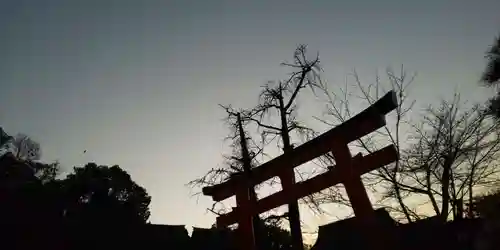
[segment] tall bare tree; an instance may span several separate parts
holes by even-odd
[[[262,151],[259,143],[255,142],[245,129],[248,123],[248,120],[242,119],[241,114],[244,110],[236,110],[229,106],[225,106],[219,105],[225,110],[226,114],[224,121],[229,128],[230,132],[226,139],[230,141],[231,155],[224,155],[224,163],[222,167],[214,168],[211,169],[201,177],[190,181],[187,185],[192,188],[195,188],[200,190],[204,187],[219,184],[227,180],[235,174],[252,171],[250,170],[258,165],[257,158]],[[209,210],[218,215],[227,212],[222,203],[214,203],[213,207]],[[201,191],[196,193],[197,194],[201,194]]]
[[[307,58],[307,47],[301,44],[296,50],[293,57],[294,59],[292,63],[282,63],[282,65],[292,68],[293,70],[289,78],[283,81],[276,83],[270,83],[264,86],[260,96],[259,104],[248,112],[246,114],[245,119],[255,122],[262,137],[264,145],[278,138],[278,144],[285,154],[290,153],[294,146],[291,134],[295,132],[307,137],[313,134],[313,131],[299,123],[297,119],[297,107],[296,102],[301,91],[306,88],[313,90],[320,85],[319,72],[320,74],[319,55],[312,60]],[[288,214],[292,237],[294,241],[294,248],[298,250],[303,250],[302,236],[298,201],[293,201],[288,204]],[[293,169],[279,177],[284,188],[295,183],[295,173]]]
[[[226,139],[230,140],[232,152],[230,156],[225,156],[225,166],[218,168],[214,168],[210,170],[203,176],[188,183],[188,186],[195,188],[202,188],[206,186],[211,186],[222,183],[227,180],[232,176],[236,174],[244,174],[249,175],[254,167],[258,166],[257,157],[262,153],[262,149],[258,143],[256,143],[246,130],[249,120],[242,118],[244,110],[236,110],[229,106],[221,106],[226,113],[225,121],[230,130],[230,134]],[[279,227],[279,216],[272,216],[262,219],[256,214],[253,218],[254,237],[259,248],[263,248],[265,241],[265,234],[267,227],[264,228],[265,224],[268,225]],[[227,212],[225,207],[220,203],[214,203],[210,211],[218,215]],[[248,199],[256,202],[257,198],[255,188],[248,188]],[[259,188],[264,185],[260,185],[256,187]]]

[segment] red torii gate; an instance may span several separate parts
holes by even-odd
[[[255,241],[253,233],[252,216],[286,204],[291,200],[298,199],[340,183],[344,185],[356,217],[360,223],[363,223],[364,235],[369,240],[373,242],[374,248],[381,246],[380,238],[376,236],[374,216],[374,211],[362,182],[361,175],[391,163],[398,159],[398,155],[394,145],[390,145],[366,156],[359,154],[352,158],[348,144],[386,125],[385,115],[397,107],[397,99],[394,91],[390,91],[375,103],[349,120],[311,140],[301,145],[290,152],[277,157],[252,170],[250,174],[238,174],[233,176],[226,182],[216,185],[203,188],[203,194],[212,197],[214,201],[221,201],[231,196],[236,195],[237,206],[232,211],[217,218],[217,226],[222,228],[238,222],[238,233],[240,237],[241,249],[255,250]],[[257,201],[249,198],[248,191],[260,183],[276,176],[282,176],[286,170],[291,169],[331,151],[337,164],[330,170],[313,178],[284,187],[283,190]]]

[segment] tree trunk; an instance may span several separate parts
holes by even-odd
[[[237,117],[237,123],[240,140],[241,154],[241,158],[243,166],[243,172],[249,176],[251,175],[251,159],[249,151],[245,133],[242,122],[240,114],[238,112]],[[263,239],[262,234],[263,230],[262,225],[259,214],[252,216],[252,222],[254,237],[254,242],[258,249],[261,249],[263,246]],[[257,196],[254,187],[248,187],[248,198],[250,202],[255,203],[257,200]]]
[[[303,242],[301,230],[301,225],[298,201],[294,200],[288,204],[289,220],[292,239],[293,248],[296,250],[303,250]],[[280,131],[283,143],[283,150],[285,154],[291,151],[293,148],[291,144],[288,128],[286,109],[284,103],[281,88],[280,86],[280,94],[279,99],[280,109],[281,131]],[[293,168],[289,174],[288,172],[288,176],[285,175],[281,182],[289,180],[295,182],[295,177]]]
[[[473,189],[473,184],[474,168],[472,168],[470,175],[468,186],[469,205],[467,213],[468,213],[468,218],[472,218],[474,217],[473,210]]]
[[[410,215],[407,208],[404,203],[401,193],[400,187],[398,182],[397,181],[396,176],[399,170],[400,165],[399,161],[396,161],[396,163],[394,171],[394,176],[391,176],[391,178],[393,181],[393,182],[395,193],[396,198],[402,210],[404,215],[409,223],[412,222]],[[399,145],[398,147],[398,153],[399,151]]]
[[[431,175],[430,166],[426,165],[427,169],[426,176],[427,195],[437,216],[439,216],[441,215],[438,204],[436,200],[433,195],[431,187],[432,187],[431,178],[430,180]]]
[[[448,216],[449,205],[450,199],[449,189],[450,181],[450,177],[451,165],[450,158],[451,157],[447,156],[444,162],[443,167],[443,172],[441,182],[442,180],[442,185],[441,189],[442,195],[442,201],[441,218],[444,223],[447,220]]]
[[[409,224],[410,223],[412,222],[412,220],[409,213],[407,208],[404,203],[402,198],[400,189],[398,184],[396,182],[394,183],[395,187],[395,192],[397,200],[402,209],[403,213],[405,216]]]

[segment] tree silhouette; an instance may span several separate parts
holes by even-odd
[[[218,168],[214,168],[208,171],[205,175],[200,178],[190,181],[187,185],[193,188],[197,188],[219,184],[229,179],[232,175],[239,174],[250,174],[253,168],[259,165],[256,157],[260,155],[262,151],[245,129],[249,121],[242,119],[242,113],[247,112],[243,110],[236,110],[229,106],[219,105],[225,110],[226,114],[224,121],[228,125],[230,132],[226,139],[232,141],[230,146],[232,150],[231,154],[225,157],[225,162],[224,166]],[[262,248],[262,240],[265,235],[261,233],[264,222],[259,215],[254,215],[252,220],[253,224],[255,240],[258,248]],[[221,204],[217,202],[209,210],[218,215],[222,214],[226,210]],[[258,185],[257,187],[248,189],[248,200],[257,201],[257,195],[255,190],[263,185]]]
[[[314,89],[321,85],[321,80],[319,74],[321,70],[320,66],[319,55],[312,59],[307,58],[307,45],[299,45],[294,53],[293,63],[282,63],[282,65],[292,68],[293,70],[289,78],[276,84],[268,84],[264,86],[260,96],[259,104],[246,113],[243,119],[252,121],[258,126],[258,130],[261,134],[263,140],[263,144],[267,144],[273,141],[277,138],[277,144],[285,154],[292,151],[294,146],[291,134],[296,132],[299,136],[308,139],[315,134],[313,130],[298,122],[297,117],[297,101],[301,91],[305,88],[310,88],[314,93]],[[296,250],[303,250],[301,226],[298,201],[291,201],[288,205],[288,218],[290,223],[291,233],[295,241],[294,246]],[[291,169],[279,177],[282,183],[287,186],[295,183],[295,171]],[[310,205],[313,200],[309,195],[306,199]]]
[[[305,45],[301,45],[295,50],[292,63],[282,63],[282,65],[292,69],[290,76],[285,80],[275,84],[271,82],[264,86],[259,98],[259,103],[250,109],[234,110],[229,106],[222,106],[228,115],[225,120],[229,123],[231,131],[229,138],[232,142],[233,151],[231,156],[226,157],[225,167],[212,169],[202,177],[189,182],[187,186],[200,187],[218,184],[228,179],[232,174],[244,172],[247,165],[247,170],[259,165],[255,157],[266,155],[263,149],[275,142],[280,151],[288,153],[294,148],[294,133],[303,139],[308,139],[314,135],[314,131],[300,123],[297,118],[297,102],[303,90],[308,88],[314,91],[321,83],[319,76],[321,70],[318,56],[311,59],[307,57],[307,49]],[[302,249],[302,241],[301,228],[297,200],[289,204],[289,212],[279,215],[271,214],[261,220],[265,223],[275,222],[285,218],[289,218],[292,235],[294,235],[296,249]],[[256,126],[262,140],[258,145],[246,132],[247,126]],[[295,173],[292,169],[279,178],[287,184],[295,182]],[[305,200],[308,205],[315,204],[310,195]],[[219,215],[222,211],[214,206],[211,210]],[[272,179],[269,183],[273,185],[276,181]],[[241,125],[245,127],[244,131],[240,130]],[[312,206],[318,210],[320,206]],[[246,138],[241,138],[243,133]]]
[[[488,188],[498,182],[498,174],[500,168],[496,160],[500,152],[500,125],[483,113],[481,105],[475,105],[470,108],[463,108],[458,95],[451,101],[443,101],[439,107],[429,108],[427,113],[422,122],[414,127],[416,132],[408,141],[410,147],[401,156],[403,162],[399,180],[402,190],[411,194],[427,196],[436,214],[441,216],[442,220],[446,221],[451,213],[454,218],[462,217],[462,200],[472,202],[474,190]]]
[[[1,126],[0,128],[0,150],[4,149],[4,146],[8,144],[7,143],[13,138],[5,132]]]
[[[58,164],[49,164],[37,163],[21,160],[15,157],[12,153],[8,152],[0,157],[0,202],[2,205],[0,208],[0,220],[5,225],[23,225],[27,227],[31,227],[44,221],[50,221],[55,218],[57,212],[51,209],[52,205],[47,198],[49,194],[45,188],[46,184],[54,180],[55,176],[48,173],[56,173],[58,168]]]
[[[280,226],[271,224],[266,224],[263,229],[264,233],[264,238],[266,245],[265,249],[272,250],[289,250],[293,249],[293,243],[292,238],[290,232],[284,229]]]
[[[475,217],[480,217],[489,219],[493,219],[500,220],[500,188],[498,190],[476,197],[471,204],[473,206],[469,209],[474,212],[471,214]]]
[[[487,52],[486,55],[486,59],[488,60],[486,68],[481,78],[481,81],[490,86],[498,84],[500,79],[500,36],[498,37],[497,37],[494,43]]]
[[[402,65],[399,72],[389,68],[385,71],[385,77],[380,76],[377,72],[374,83],[368,83],[362,82],[357,72],[353,71],[352,78],[346,78],[345,86],[331,90],[325,83],[321,90],[327,104],[324,116],[317,119],[327,125],[333,127],[350,119],[358,112],[355,103],[361,102],[365,105],[373,105],[382,95],[386,93],[386,89],[391,89],[397,94],[398,104],[394,112],[389,114],[390,122],[376,133],[371,134],[357,140],[351,145],[365,153],[372,153],[389,143],[394,145],[401,156],[405,144],[408,124],[411,124],[408,114],[413,109],[415,101],[410,98],[409,90],[414,82],[415,74],[409,74]],[[403,162],[399,160],[363,176],[363,181],[368,188],[383,196],[376,202],[384,204],[390,203],[390,211],[403,220],[410,222],[416,217],[404,201],[408,194],[402,190],[399,180]],[[329,188],[317,194],[315,198],[317,203],[334,203],[349,207],[350,203],[343,188]],[[324,168],[328,168],[334,164],[334,158],[331,154],[327,154],[323,157],[319,158]],[[380,184],[386,186],[379,190]]]
[[[360,139],[353,144],[356,149],[366,152],[372,152],[389,143],[395,144],[400,156],[400,160],[364,176],[364,181],[376,196],[381,197],[376,202],[410,222],[429,216],[429,210],[419,209],[420,204],[415,204],[414,200],[423,200],[424,204],[429,206],[435,214],[440,216],[443,221],[449,219],[451,214],[455,219],[463,216],[463,203],[470,201],[477,190],[486,189],[498,183],[500,167],[497,161],[500,151],[500,125],[484,112],[484,106],[479,104],[470,105],[460,100],[458,93],[452,100],[443,100],[436,106],[430,106],[418,120],[411,120],[409,114],[416,103],[409,98],[408,88],[413,80],[413,76],[408,77],[402,67],[400,74],[396,74],[391,70],[387,71],[389,86],[398,94],[398,106],[395,112],[389,117],[387,126],[372,135]],[[322,121],[331,126],[346,120],[356,113],[352,104],[355,97],[359,96],[370,105],[378,99],[379,93],[385,92],[377,75],[375,85],[363,85],[357,75],[353,74],[358,93],[346,89],[337,94],[325,91],[328,103],[327,114]]]
[[[481,245],[481,249],[489,250],[498,249],[498,245],[500,244],[500,239],[498,236],[500,232],[500,189],[496,189],[495,191],[476,197],[471,205],[470,210],[474,211],[473,216],[482,218],[483,220],[482,226],[479,231],[479,237],[478,241]]]
[[[10,151],[0,157],[0,231],[5,232],[2,244],[13,245],[21,249],[25,249],[37,247],[48,248],[65,242],[72,245],[68,249],[80,249],[93,248],[102,241],[111,242],[117,246],[119,239],[114,237],[130,229],[135,230],[139,227],[133,226],[145,224],[150,214],[148,207],[151,199],[143,188],[134,183],[128,174],[117,166],[109,167],[101,166],[91,163],[81,168],[75,168],[73,173],[61,180],[55,179],[57,164],[47,164],[20,159],[14,156]]]
[[[13,137],[8,136],[3,130],[0,133],[2,133],[1,137],[1,149],[6,150],[4,151],[11,152],[17,159],[32,161],[41,159],[41,149],[40,144],[32,139],[28,136],[24,134],[18,134]]]
[[[63,200],[64,198],[64,208],[65,220],[74,223],[118,224],[139,224],[146,223],[150,215],[149,206],[151,198],[147,193],[145,189],[136,184],[126,172],[117,166],[108,167],[106,166],[99,166],[94,163],[89,163],[84,167],[78,168],[74,168],[74,172],[68,175],[67,178],[61,181]]]
[[[43,182],[48,182],[54,180],[59,172],[59,162],[55,162],[48,164],[37,161],[41,158],[41,148],[40,144],[24,134],[18,134],[13,137],[9,135],[0,127],[0,153],[8,154],[7,158],[13,158],[11,164],[20,165],[21,169],[25,167],[30,169],[30,173],[31,171],[37,179]]]
[[[481,82],[490,87],[497,87],[500,79],[500,36],[498,36],[493,44],[487,52],[485,56],[488,62],[486,68],[481,77]],[[500,118],[500,92],[498,92],[496,96],[488,100],[488,113]]]
[[[223,120],[229,128],[229,134],[225,139],[230,141],[230,147],[232,151],[229,155],[224,155],[224,161],[222,167],[212,168],[202,176],[191,181],[186,184],[188,187],[193,188],[200,189],[207,186],[212,186],[226,181],[232,176],[236,174],[240,174],[245,171],[249,171],[260,164],[259,163],[256,158],[261,154],[262,150],[259,146],[246,131],[246,127],[248,124],[248,120],[241,119],[241,113],[246,112],[243,110],[236,110],[230,106],[219,105],[227,113]],[[225,212],[225,208],[220,203],[214,203],[213,207],[209,210],[214,213],[219,215]],[[201,192],[197,192],[196,194],[201,194]]]

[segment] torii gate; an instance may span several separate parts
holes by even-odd
[[[397,98],[394,91],[390,91],[375,103],[357,115],[347,121],[294,149],[290,152],[277,157],[252,170],[250,175],[237,174],[233,176],[226,182],[212,186],[203,188],[203,195],[211,196],[214,201],[221,201],[236,194],[237,207],[233,208],[231,212],[222,215],[217,218],[217,227],[225,227],[238,222],[238,234],[242,250],[255,250],[255,242],[253,234],[252,216],[272,209],[288,203],[289,201],[298,199],[340,183],[344,185],[356,217],[363,226],[362,235],[372,242],[375,250],[381,246],[380,238],[376,236],[377,232],[374,217],[374,211],[365,189],[361,180],[361,175],[391,163],[398,160],[398,154],[393,144],[365,156],[358,154],[352,158],[348,144],[386,125],[385,116],[397,107]],[[249,199],[248,190],[253,188],[260,183],[276,176],[281,176],[287,169],[294,168],[329,152],[331,150],[337,165],[328,171],[313,178],[283,188],[283,190],[257,201]]]

